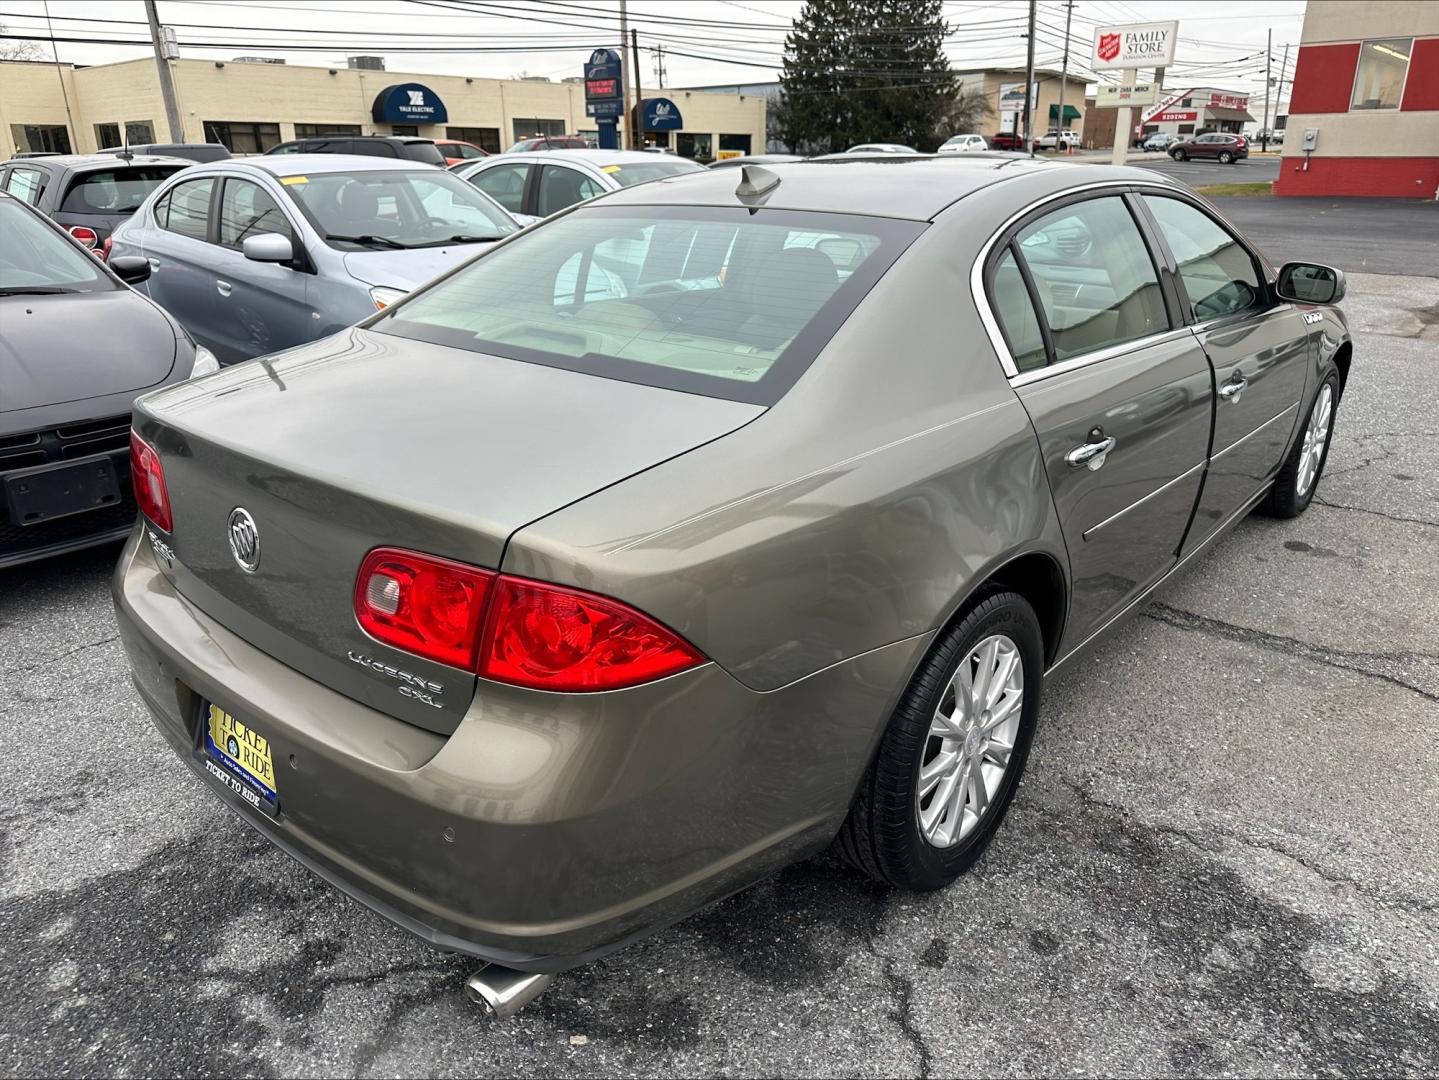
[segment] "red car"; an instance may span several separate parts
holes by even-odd
[[[1248,156],[1248,140],[1242,135],[1223,133],[1205,133],[1175,144],[1167,150],[1173,159],[1180,161],[1191,159],[1212,158],[1225,165]]]
[[[1000,132],[988,137],[989,147],[993,150],[1010,150],[1021,151],[1025,149],[1025,142],[1022,136],[1013,132]]]

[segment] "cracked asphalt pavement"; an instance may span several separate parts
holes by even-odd
[[[1019,798],[987,856],[951,889],[923,896],[883,891],[825,857],[798,866],[614,957],[565,975],[516,1021],[487,1024],[459,992],[471,962],[432,952],[332,890],[251,833],[162,746],[129,683],[106,588],[113,548],[0,574],[0,732],[5,798],[0,811],[0,1073],[8,1075],[857,1075],[1432,1075],[1439,1072],[1439,333],[1439,279],[1352,275],[1346,309],[1356,329],[1356,358],[1318,502],[1296,522],[1249,519],[1081,665],[1046,687],[1044,716]]]

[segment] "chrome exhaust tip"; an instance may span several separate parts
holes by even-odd
[[[555,975],[517,971],[491,963],[470,976],[464,984],[464,992],[470,1000],[484,1009],[487,1015],[502,1020],[512,1017],[544,993],[554,981]]]

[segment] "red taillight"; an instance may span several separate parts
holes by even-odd
[[[567,692],[617,689],[653,680],[701,663],[705,657],[672,632],[641,613],[617,601],[580,591],[503,575],[432,556],[383,547],[367,554],[356,581],[354,608],[362,629],[384,643],[440,663],[472,670],[488,679],[534,688]]]
[[[98,234],[93,229],[83,226],[69,226],[68,231],[80,243],[93,250],[99,242]]]
[[[173,530],[172,513],[162,465],[158,453],[132,430],[130,446],[131,475],[134,492],[140,511],[156,525],[167,533]]]
[[[354,606],[360,625],[372,636],[385,643],[443,664],[474,670],[483,615],[494,573],[459,563],[396,549],[381,548],[368,553],[357,579]]]
[[[487,622],[479,673],[489,679],[553,691],[588,691],[612,689],[650,681],[701,663],[704,657],[674,633],[637,611],[616,601],[575,590],[504,576],[498,580],[492,611]]]
[[[102,246],[98,254],[101,261],[108,262],[111,252],[113,242],[112,237],[107,236],[103,242]]]

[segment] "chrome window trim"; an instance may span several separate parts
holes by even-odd
[[[1281,419],[1298,408],[1299,403],[1295,402],[1274,416],[1264,422],[1247,434],[1242,436],[1221,450],[1211,455],[1210,462],[1216,461],[1277,421]]]
[[[1009,376],[1011,386],[1017,388],[1080,369],[1129,353],[1139,351],[1144,348],[1191,335],[1191,327],[1186,326],[1168,330],[1072,357],[1054,364]]]
[[[1082,534],[1082,539],[1087,542],[1096,533],[1143,504],[1160,495],[1206,466],[1208,460],[1201,460],[1195,465],[1143,496],[1139,499],[1086,530]]]
[[[1021,219],[1048,204],[1082,192],[1115,189],[1120,192],[1136,190],[1183,196],[1183,191],[1168,184],[1140,179],[1098,181],[1070,187],[1035,200],[1007,218],[984,243],[972,267],[970,277],[972,296],[982,323],[1004,371],[1012,385],[1023,385],[1139,348],[1173,334],[1190,331],[1190,326],[1169,329],[1157,334],[1075,357],[1026,372],[1019,372],[989,301],[984,282],[984,270],[990,255],[1000,237]]]

